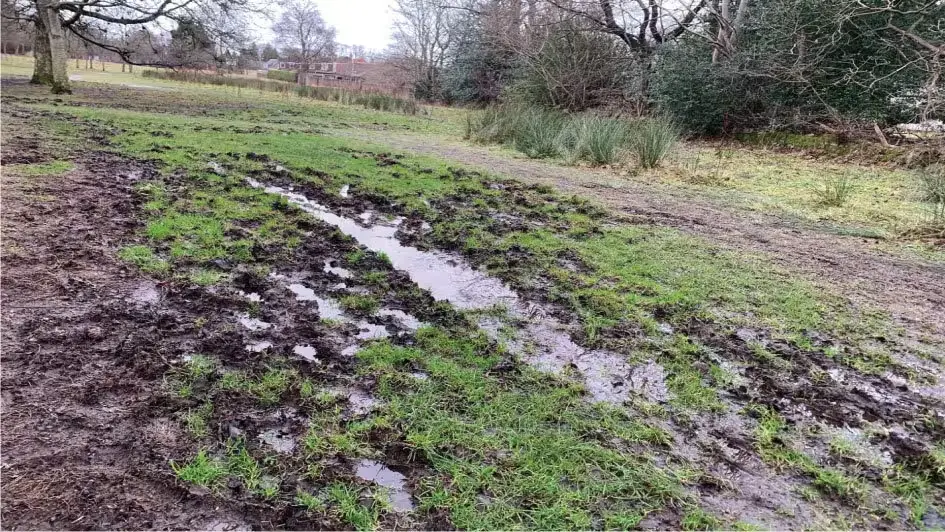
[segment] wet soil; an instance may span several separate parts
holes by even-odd
[[[754,443],[757,421],[739,414],[749,405],[768,405],[800,431],[817,435],[832,431],[882,427],[882,431],[861,442],[866,454],[916,470],[937,442],[945,439],[945,408],[939,395],[923,388],[922,382],[908,382],[891,374],[876,376],[856,372],[817,352],[804,351],[783,342],[770,339],[763,330],[730,330],[715,323],[692,321],[679,331],[708,348],[707,359],[695,364],[722,363],[735,375],[732,384],[720,386],[723,411],[667,421],[660,425],[675,440],[667,454],[685,463],[699,464],[707,476],[696,488],[703,503],[717,514],[734,519],[749,519],[775,527],[799,527],[821,522],[825,515],[843,515],[848,511],[841,504],[829,510],[803,502],[797,495],[804,483],[799,478],[775,471],[757,457]],[[477,309],[503,304],[507,309],[505,318],[485,317],[477,324],[497,341],[503,324],[516,330],[513,338],[504,338],[511,352],[537,368],[564,376],[576,376],[586,387],[591,400],[621,404],[634,397],[651,403],[667,404],[674,396],[666,387],[667,371],[651,359],[633,365],[623,355],[582,347],[572,339],[573,324],[558,321],[554,316],[567,315],[543,298],[541,291],[528,291],[528,301],[496,279],[466,265],[463,258],[410,247],[394,238],[407,236],[396,227],[409,223],[400,217],[386,225],[369,225],[366,221],[384,216],[357,216],[359,211],[374,213],[390,207],[357,197],[340,202],[316,187],[292,182],[290,175],[268,176],[283,185],[266,189],[282,195],[317,218],[336,227],[370,249],[387,253],[392,263],[416,281],[432,281],[431,293],[462,308]],[[752,345],[761,345],[783,361],[786,365],[759,362]],[[440,278],[429,272],[458,269],[463,273]],[[865,468],[866,474],[875,479],[883,477],[879,467]],[[645,339],[643,345],[660,350],[659,340]],[[475,298],[455,288],[473,287]],[[875,490],[869,496],[881,500],[886,497]],[[794,516],[780,515],[789,507]],[[437,205],[448,210],[461,205]],[[940,387],[940,381],[931,384],[933,390]],[[331,208],[318,202],[335,203]],[[265,186],[252,179],[253,186]]]
[[[612,186],[617,176],[606,170],[562,167],[542,162],[499,155],[485,148],[437,141],[428,137],[386,134],[382,137],[372,132],[343,133],[411,152],[442,157],[526,182],[552,185],[562,193],[579,195],[607,205],[638,223],[649,223],[676,228],[740,252],[761,254],[767,259],[842,293],[853,300],[887,310],[918,335],[933,334],[945,343],[945,264],[895,256],[877,249],[872,241],[855,237],[834,235],[808,227],[804,227],[778,216],[733,209],[670,187],[621,179],[619,189]]]
[[[348,314],[322,305],[358,288],[357,272],[385,266],[369,259],[348,270],[332,265],[357,248],[354,242],[339,235],[306,239],[291,258],[279,264],[283,272],[264,277],[236,268],[232,286],[210,289],[148,279],[115,258],[119,247],[136,239],[142,199],[133,190],[134,183],[156,176],[154,168],[107,153],[88,151],[75,160],[76,169],[56,178],[23,178],[4,171],[2,310],[2,502],[0,516],[7,529],[201,529],[344,528],[344,523],[313,516],[286,501],[263,505],[237,483],[216,494],[179,482],[169,464],[186,462],[201,448],[239,437],[252,452],[291,454],[309,426],[297,392],[266,409],[252,398],[232,393],[218,402],[208,423],[209,435],[196,439],[184,430],[183,415],[201,406],[199,398],[180,397],[170,390],[177,370],[199,352],[229,368],[256,374],[273,367],[292,368],[340,398],[347,418],[363,417],[375,407],[371,379],[356,376],[354,352],[371,339],[390,336],[396,343],[423,321],[445,323],[458,319],[427,295],[411,292],[411,315],[396,294],[414,288],[405,274],[389,272],[390,297],[380,297],[382,308],[375,315]],[[402,444],[379,437],[376,446],[387,461],[410,472],[410,477],[362,481],[394,489],[395,501],[404,508],[411,500],[406,487],[426,470],[420,459],[398,451]],[[303,459],[289,458],[281,481],[290,489],[311,487],[302,477]],[[340,461],[326,468],[322,479],[357,480],[356,469]],[[404,526],[410,519],[393,518],[386,526]],[[3,149],[15,148],[16,138]]]
[[[172,417],[175,407],[163,398],[162,378],[171,360],[197,338],[190,324],[198,316],[181,305],[189,295],[170,292],[115,261],[115,245],[137,228],[132,176],[146,175],[151,169],[106,154],[89,152],[68,174],[51,178],[23,178],[3,173],[2,378],[2,520],[5,529],[199,528],[224,529],[243,525],[240,509],[224,504],[214,509],[176,483],[167,462],[191,451],[192,444]],[[4,145],[4,152],[18,150],[15,140]]]

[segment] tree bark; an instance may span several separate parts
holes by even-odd
[[[65,38],[58,10],[50,0],[38,0],[38,5],[45,13],[46,32],[48,36],[51,61],[52,83],[51,89],[53,94],[72,93],[67,72],[67,57]]]
[[[51,86],[53,84],[52,65],[52,60],[47,32],[46,30],[45,13],[43,10],[37,10],[37,14],[35,22],[34,41],[34,71],[31,79],[31,83]]]

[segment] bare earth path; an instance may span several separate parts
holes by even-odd
[[[910,329],[945,338],[945,264],[900,257],[880,250],[870,241],[855,237],[830,234],[796,224],[777,216],[736,209],[665,186],[645,183],[616,176],[613,171],[559,166],[539,161],[512,157],[481,147],[423,137],[376,132],[361,131],[356,135],[360,139],[415,153],[440,157],[525,181],[550,185],[565,193],[583,196],[604,204],[640,222],[676,228],[741,253],[758,254],[789,270],[800,273],[823,286],[835,287],[853,300],[886,310]]]

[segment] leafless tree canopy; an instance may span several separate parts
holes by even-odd
[[[33,47],[37,59],[33,82],[50,85],[55,92],[68,92],[70,88],[65,66],[68,55],[68,41],[72,36],[95,48],[114,54],[128,64],[157,64],[165,66],[208,66],[245,39],[244,16],[261,10],[261,6],[250,0],[14,0],[8,8],[4,6],[4,19],[28,22],[35,29]],[[164,53],[172,37],[182,43],[186,31],[190,32],[191,41],[200,45],[195,58],[180,48],[173,54]]]
[[[323,58],[328,58],[334,54],[336,30],[325,22],[315,4],[310,0],[290,0],[282,5],[284,11],[272,28],[277,38],[277,44],[293,50],[300,64],[299,73],[299,83],[304,83],[304,75],[311,63]]]

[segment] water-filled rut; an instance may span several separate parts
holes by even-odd
[[[343,216],[293,190],[264,184],[248,177],[249,185],[284,197],[291,203],[319,220],[335,227],[373,252],[386,254],[394,268],[406,272],[414,283],[426,290],[437,300],[445,301],[462,310],[478,310],[502,307],[509,321],[518,326],[510,338],[505,338],[507,347],[524,361],[542,371],[555,373],[578,372],[594,401],[621,403],[633,393],[652,401],[665,401],[668,397],[662,368],[652,361],[636,366],[629,364],[623,355],[603,350],[588,350],[578,345],[569,337],[567,325],[552,317],[547,309],[526,301],[501,280],[471,266],[459,256],[439,251],[424,251],[401,243],[395,236],[402,220],[398,218],[386,223],[369,224],[375,217],[366,212],[357,220]],[[485,316],[479,324],[486,333],[498,340],[502,323]]]

